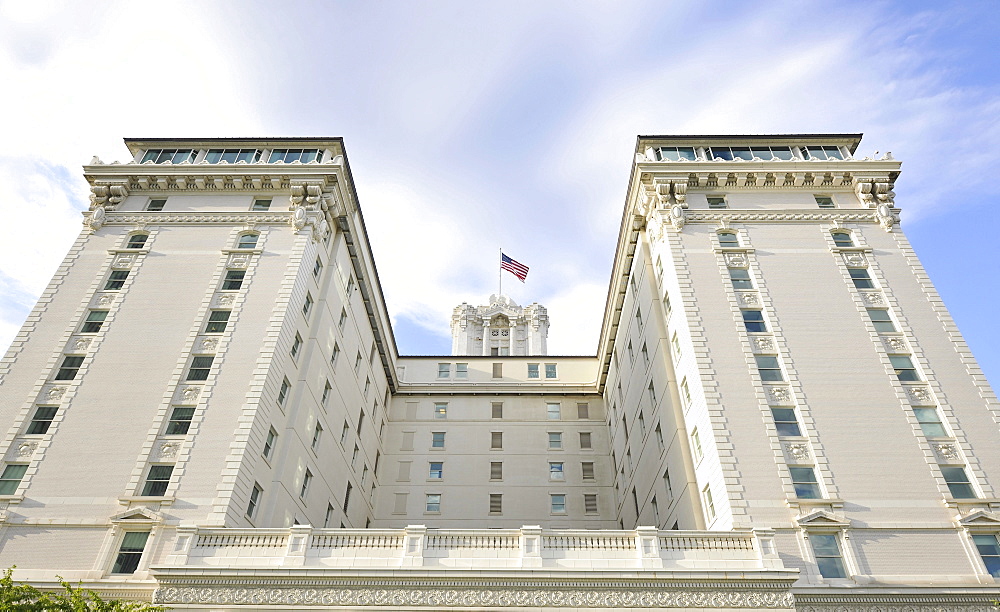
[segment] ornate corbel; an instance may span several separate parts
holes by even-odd
[[[869,208],[874,208],[875,204],[875,198],[873,192],[873,182],[869,181],[860,181],[855,184],[855,191],[862,203]]]
[[[84,218],[84,225],[89,228],[92,232],[96,231],[102,227],[106,220],[106,211],[104,206],[97,206],[89,215]]]
[[[322,198],[322,188],[320,185],[310,184],[305,186],[305,198],[306,206],[311,210],[317,210]]]
[[[289,197],[290,209],[294,209],[301,206],[305,196],[305,186],[301,184],[293,184],[291,187],[291,193]]]
[[[894,225],[898,219],[894,213],[894,209],[887,204],[878,204],[875,213],[875,217],[883,228],[888,232],[892,231]]]
[[[683,207],[686,207],[686,197],[688,182],[686,181],[672,181],[672,187],[674,198],[677,204]]]
[[[677,231],[681,231],[686,221],[686,208],[678,204],[671,207],[669,211],[669,221],[672,227]]]
[[[90,210],[95,210],[99,207],[102,207],[106,205],[108,201],[108,186],[104,185],[92,185],[90,189],[91,192],[89,197],[90,201]]]
[[[881,180],[874,183],[874,194],[877,200],[881,204],[886,204],[891,207],[894,206],[894,198],[895,194],[892,189],[894,185],[887,180]]]

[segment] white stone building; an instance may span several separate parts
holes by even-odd
[[[999,403],[900,229],[892,188],[901,165],[890,157],[854,159],[860,135],[643,136],[638,139],[596,357],[546,357],[543,333],[531,340],[532,321],[547,327],[544,308],[491,299],[485,310],[462,305],[452,324],[510,330],[508,356],[473,332],[457,339],[452,357],[398,356],[341,139],[127,140],[133,162],[85,166],[93,197],[81,233],[0,365],[0,566],[17,565],[16,578],[51,587],[57,574],[106,594],[151,599],[180,609],[534,609],[538,608],[988,610],[1000,596]],[[525,321],[524,352],[519,351],[518,321]]]
[[[521,307],[507,296],[494,294],[490,296],[488,305],[475,307],[463,302],[453,310],[451,323],[453,343],[452,355],[517,356],[533,355],[542,356],[547,354],[548,317],[546,308],[536,303]]]

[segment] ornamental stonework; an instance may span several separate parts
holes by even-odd
[[[788,404],[791,400],[791,394],[787,387],[772,387],[767,390],[770,403],[781,404]]]
[[[933,397],[930,391],[927,387],[910,387],[906,390],[912,404],[918,405],[925,404],[933,404]]]
[[[748,264],[747,256],[743,253],[725,253],[725,260],[728,267],[746,268]]]
[[[858,252],[844,252],[842,255],[844,262],[850,267],[867,267],[868,263],[864,253]]]
[[[775,347],[774,340],[769,337],[753,337],[752,340],[754,351],[756,353],[771,353],[775,351]]]
[[[885,304],[885,299],[881,292],[862,292],[862,297],[865,303],[869,305],[873,305],[880,306]]]
[[[547,589],[399,588],[364,587],[318,588],[285,587],[253,588],[199,586],[165,586],[157,589],[152,600],[157,604],[281,606],[380,606],[393,608],[408,607],[479,607],[502,608],[509,607],[598,608],[715,608],[794,609],[794,598],[790,592],[755,590],[679,590],[665,589],[647,590],[625,589]]]

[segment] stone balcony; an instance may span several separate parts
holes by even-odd
[[[532,525],[516,529],[451,530],[411,526],[404,529],[316,529],[300,526],[284,529],[216,529],[180,526],[172,546],[149,570],[158,584],[155,602],[178,608],[233,610],[271,606],[294,609],[340,605],[349,609],[494,608],[652,608],[791,609],[795,604],[790,590],[798,571],[783,568],[770,531],[661,531],[651,527],[632,530],[546,530]]]

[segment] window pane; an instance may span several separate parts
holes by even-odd
[[[842,560],[839,556],[837,557],[823,557],[817,558],[817,562],[821,575],[825,578],[846,578],[846,574]]]
[[[728,147],[711,147],[710,149],[712,158],[720,158],[727,161],[733,159],[733,155]]]

